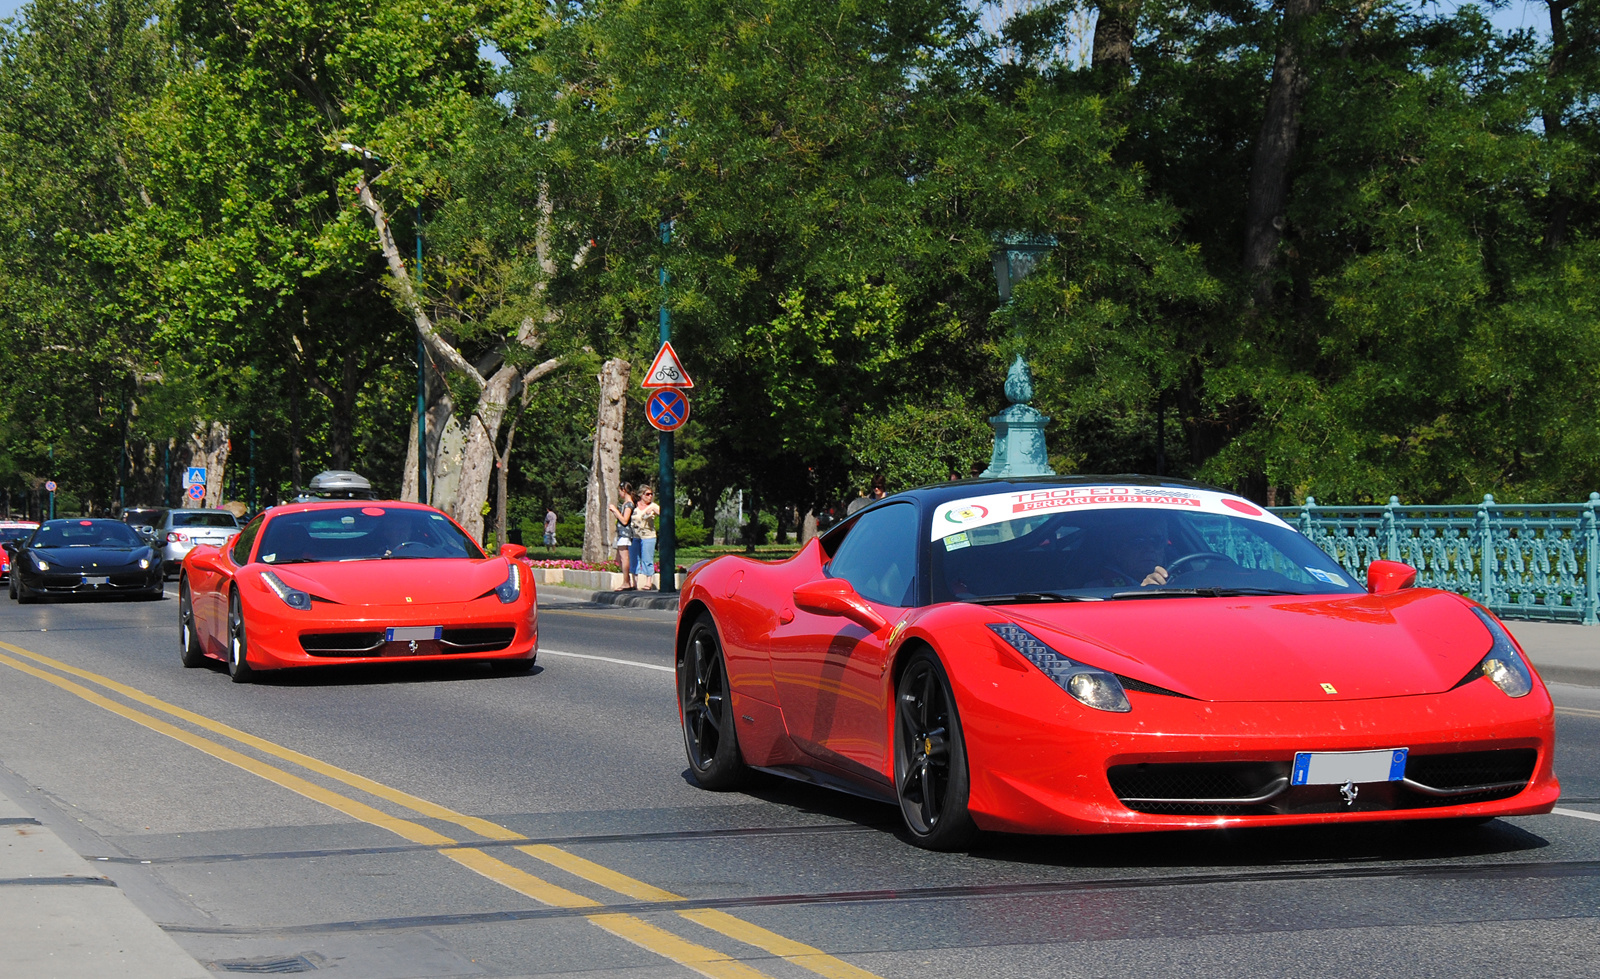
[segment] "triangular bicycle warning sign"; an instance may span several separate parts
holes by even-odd
[[[694,388],[694,383],[683,367],[670,342],[666,341],[662,345],[641,384],[644,389],[667,388]]]

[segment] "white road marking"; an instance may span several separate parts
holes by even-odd
[[[1594,813],[1557,807],[1552,810],[1553,813],[1571,817],[1600,822],[1600,813]]]
[[[646,663],[618,658],[558,651],[542,648],[538,651],[540,655],[550,655],[600,661],[643,668],[665,672],[675,673],[674,667]]]

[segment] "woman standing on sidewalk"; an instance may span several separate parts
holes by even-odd
[[[640,488],[638,504],[634,509],[630,525],[633,547],[634,564],[633,568],[634,580],[639,590],[649,590],[653,587],[656,538],[655,519],[661,510],[653,500],[653,489],[646,485]]]
[[[632,590],[635,586],[632,570],[632,546],[630,532],[630,522],[633,516],[634,504],[631,484],[624,482],[619,485],[619,501],[616,505],[608,504],[608,509],[617,521],[614,545],[623,576],[622,590]]]

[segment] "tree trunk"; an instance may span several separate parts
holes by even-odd
[[[408,502],[420,502],[418,494],[418,461],[419,455],[417,441],[415,436],[418,416],[417,409],[413,407],[410,417],[410,424],[407,430],[407,453],[401,474],[399,499]]]
[[[800,523],[798,539],[798,545],[803,548],[809,541],[818,535],[818,523],[815,508],[807,510]]]
[[[1273,273],[1283,236],[1290,168],[1297,146],[1300,129],[1300,112],[1309,80],[1300,60],[1298,45],[1303,24],[1320,10],[1320,0],[1287,0],[1280,28],[1279,40],[1265,112],[1257,142],[1250,177],[1245,219],[1244,268],[1251,281],[1253,300],[1261,307],[1271,307],[1273,299]]]
[[[631,370],[630,362],[622,359],[610,359],[605,362],[598,377],[599,393],[596,424],[586,497],[583,559],[593,565],[610,559],[613,550],[615,521],[609,514],[607,505],[617,499],[627,387]]]
[[[1096,6],[1098,11],[1091,49],[1091,70],[1103,89],[1109,90],[1125,86],[1132,76],[1132,47],[1142,0],[1103,0]]]
[[[221,422],[212,421],[208,423],[198,423],[190,438],[192,444],[194,464],[204,466],[206,470],[205,494],[203,500],[197,501],[185,494],[182,504],[183,508],[218,508],[224,501],[224,481],[229,453],[229,426]]]

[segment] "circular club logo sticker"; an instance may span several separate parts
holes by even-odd
[[[975,504],[953,508],[945,512],[944,517],[947,521],[958,525],[973,520],[982,519],[988,516],[989,512],[988,508]]]

